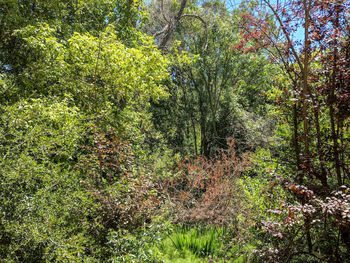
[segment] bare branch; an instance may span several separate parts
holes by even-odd
[[[183,12],[186,6],[188,0],[182,0],[181,6],[180,9],[175,18],[175,20],[179,21],[181,17],[183,14]]]
[[[180,19],[188,17],[195,18],[201,21],[204,26],[206,34],[206,43],[204,49],[205,51],[207,48],[209,40],[208,35],[207,23],[205,21],[201,16],[194,14],[183,14],[180,18]]]
[[[168,18],[165,16],[164,7],[164,0],[161,0],[161,4],[160,2],[161,6],[161,12],[163,17],[165,21],[169,23],[170,22]]]
[[[194,14],[184,14],[179,18],[181,19],[186,17],[190,17],[198,19],[205,25],[206,28],[207,26],[207,25],[203,18],[201,16]]]
[[[157,32],[153,35],[154,38],[159,36],[159,35],[163,34],[167,31],[168,27],[168,23],[165,27],[164,25],[164,28],[161,30]]]
[[[204,49],[206,50],[208,45],[208,41],[207,24],[204,19],[200,16],[195,14],[184,14],[184,10],[187,4],[188,0],[182,0],[179,11],[173,16],[168,19],[165,15],[164,8],[164,0],[161,0],[161,11],[164,19],[166,20],[167,24],[159,31],[154,34],[153,37],[156,37],[161,36],[159,40],[158,48],[162,50],[165,50],[168,43],[174,31],[180,22],[180,20],[187,17],[192,18],[198,19],[204,26],[206,33],[207,40],[206,41],[205,47]]]
[[[281,27],[290,47],[295,58],[301,70],[303,70],[303,64],[302,64],[298,55],[295,49],[288,33],[286,30],[286,28],[281,18],[274,7],[271,4],[268,0],[264,0],[264,1],[268,6],[271,10],[275,16]]]
[[[176,15],[172,18],[170,18],[167,25],[160,31],[155,34],[155,35],[159,36],[160,35],[165,35],[160,39],[159,43],[158,48],[164,50],[174,30],[177,26],[181,17],[182,16],[188,0],[182,0],[180,8]]]

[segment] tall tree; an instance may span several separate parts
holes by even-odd
[[[285,106],[287,117],[291,112],[294,118],[286,120],[293,128],[293,134],[289,138],[294,148],[296,171],[292,176],[297,183],[305,185],[314,191],[321,199],[329,196],[331,190],[336,190],[347,181],[341,167],[346,167],[349,160],[345,158],[340,158],[339,143],[345,137],[349,137],[342,130],[347,118],[347,113],[335,114],[337,105],[342,104],[347,88],[347,72],[344,68],[346,57],[340,58],[346,42],[345,38],[349,27],[348,16],[349,3],[345,1],[299,1],[277,2],[277,6],[271,1],[265,0],[251,13],[244,13],[243,33],[243,38],[251,44],[246,45],[246,52],[259,48],[265,49],[271,57],[285,72],[289,79],[289,86],[285,87],[279,99],[281,105]],[[308,250],[311,254],[315,244],[320,236],[311,230],[311,219],[308,214],[304,214],[304,226]],[[347,227],[339,226],[344,246],[349,250],[349,231]],[[300,30],[304,31],[302,40],[295,40],[295,33]],[[298,200],[302,205],[306,205],[307,200],[301,195]],[[265,16],[258,18],[254,15],[256,10]],[[343,144],[341,152],[347,152]],[[312,140],[312,134],[315,134],[315,140]],[[331,246],[330,240],[327,245]]]
[[[197,7],[192,12],[200,15],[208,25],[205,29],[200,20],[193,20],[183,21],[174,35],[177,39],[181,40],[180,49],[190,52],[195,57],[195,61],[190,67],[174,66],[172,75],[174,87],[169,88],[171,96],[170,100],[172,107],[166,107],[168,111],[173,111],[173,119],[176,115],[176,132],[173,138],[177,144],[181,142],[192,145],[190,152],[195,154],[212,155],[220,148],[225,147],[226,143],[226,138],[232,136],[236,138],[237,147],[242,151],[247,149],[249,144],[255,145],[250,140],[249,136],[258,131],[248,132],[249,124],[241,119],[238,114],[240,110],[259,120],[257,107],[253,106],[265,102],[263,96],[255,97],[256,93],[262,93],[270,86],[265,71],[265,62],[262,56],[256,54],[252,56],[241,54],[233,47],[233,43],[238,41],[238,29],[232,21],[230,13],[224,4],[219,1],[206,1],[202,7]],[[159,112],[164,105],[156,109],[155,120],[166,133],[172,130],[169,126],[169,122],[163,122],[159,116],[167,116]],[[254,57],[255,61],[249,60]]]

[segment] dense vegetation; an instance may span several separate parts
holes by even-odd
[[[0,0],[0,262],[335,262],[350,262],[350,3],[346,0],[241,1],[201,0]]]

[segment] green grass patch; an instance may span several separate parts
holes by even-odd
[[[155,247],[152,249],[154,253],[166,263],[191,263],[220,262],[242,263],[249,262],[250,255],[254,247],[249,245],[243,247],[239,244],[232,246],[228,246],[225,241],[225,236],[227,236],[227,232],[226,228],[197,226],[196,227],[182,226],[175,226],[171,232]]]
[[[221,228],[196,228],[180,227],[176,227],[173,233],[169,237],[173,245],[178,251],[182,251],[187,250],[193,254],[199,257],[206,258],[204,257],[214,256],[215,252],[221,248],[223,244],[220,240],[224,233],[224,230]]]

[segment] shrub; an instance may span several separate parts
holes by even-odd
[[[306,187],[301,185],[295,185],[289,182],[283,180],[270,187],[280,184],[285,189],[288,199],[286,200],[281,200],[279,208],[270,210],[270,219],[262,222],[261,228],[268,234],[264,236],[265,243],[259,253],[260,259],[265,262],[286,262],[286,258],[291,262],[347,262],[348,249],[339,241],[347,237],[340,235],[341,231],[350,224],[350,200],[349,189],[344,186],[341,190],[332,192],[327,198],[322,198]]]
[[[54,99],[22,100],[13,105],[0,108],[2,112],[0,119],[0,172],[1,176],[0,187],[0,257],[2,262],[46,262],[63,261],[76,262],[91,259],[91,254],[85,252],[92,246],[93,240],[87,234],[88,230],[84,228],[88,215],[94,207],[92,200],[83,190],[80,183],[81,178],[75,172],[73,166],[80,157],[79,146],[86,129],[82,115],[77,108],[69,106],[68,100],[62,101]]]
[[[248,156],[250,154],[245,154],[240,157],[236,156],[233,139],[228,142],[229,147],[228,150],[223,150],[214,158],[198,157],[194,159],[187,159],[179,164],[179,175],[171,179],[163,185],[163,191],[167,194],[169,205],[176,222],[189,223],[203,223],[208,224],[221,225],[233,223],[238,220],[238,215],[244,215],[248,212],[244,207],[243,202],[245,198],[238,179],[249,165]]]
[[[87,153],[81,161],[79,165],[80,172],[86,180],[81,180],[87,192],[95,199],[99,207],[95,212],[94,218],[98,221],[92,227],[103,240],[108,231],[112,230],[117,231],[121,229],[125,229],[132,231],[145,224],[149,223],[156,210],[160,200],[159,199],[153,183],[150,178],[132,172],[133,160],[134,159],[131,148],[128,142],[122,139],[113,128],[107,128],[106,132],[99,131],[95,126],[93,129],[93,141],[92,146],[85,147]]]
[[[150,223],[159,201],[151,179],[132,173],[133,157],[129,143],[125,141],[112,129],[103,132],[96,128],[91,129],[88,122],[77,108],[70,106],[68,100],[62,101],[55,99],[37,99],[17,102],[13,106],[1,107],[0,128],[0,257],[2,262],[103,262],[115,254],[108,242],[108,235],[113,231],[126,230],[136,237],[138,228]]]
[[[120,262],[155,263],[159,263],[163,262],[160,256],[153,248],[159,245],[163,235],[168,229],[168,224],[164,222],[161,218],[154,218],[154,221],[148,225],[140,228],[137,230],[132,232],[125,230],[111,231],[108,236],[108,249],[111,255],[109,259],[110,262]]]

